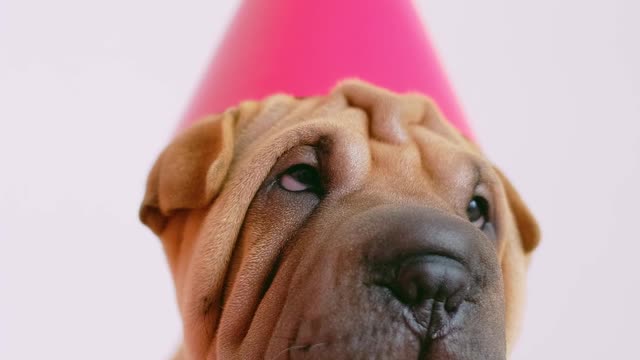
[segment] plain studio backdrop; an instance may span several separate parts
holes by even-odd
[[[148,1],[0,0],[0,359],[167,359],[180,340],[181,332],[170,275],[158,240],[138,222],[137,213],[146,175],[155,157],[168,140],[239,1]],[[640,2],[567,0],[522,1],[426,0],[415,3],[426,23],[479,140],[487,153],[512,179],[539,219],[545,234],[530,271],[529,298],[524,329],[513,358],[517,360],[560,359],[629,359],[637,355],[640,293],[640,42]]]

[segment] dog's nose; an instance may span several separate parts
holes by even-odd
[[[487,238],[471,224],[463,219],[434,209],[424,208],[394,208],[379,211],[371,216],[378,218],[375,223],[384,224],[374,234],[367,247],[367,257],[371,265],[375,283],[389,289],[396,298],[414,310],[418,310],[422,307],[433,307],[434,303],[440,303],[447,312],[453,312],[468,298],[473,294],[475,286],[474,281],[478,272],[482,270],[478,254],[480,244],[487,243]]]
[[[448,257],[440,255],[426,255],[409,258],[399,265],[395,278],[391,280],[389,287],[400,301],[410,306],[421,306],[431,299],[443,303],[447,312],[456,310],[465,297],[466,292],[469,288],[470,278],[469,273],[461,263]]]

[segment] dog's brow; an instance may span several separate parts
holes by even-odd
[[[462,155],[458,161],[457,164],[453,165],[451,170],[456,178],[463,180],[465,184],[470,185],[468,184],[475,185],[482,181],[482,168],[475,159],[471,156]]]
[[[476,160],[473,156],[464,156],[460,159],[458,164],[450,169],[449,177],[449,181],[453,180],[455,185],[452,189],[458,201],[461,201],[467,197],[472,195],[476,188],[486,180],[484,174],[485,172],[481,163]]]
[[[473,183],[474,185],[474,189],[484,181],[483,173],[484,173],[482,168],[480,164],[476,161],[472,159],[467,160],[471,163],[472,168],[474,172],[474,179]]]

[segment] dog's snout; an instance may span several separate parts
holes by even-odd
[[[455,311],[464,299],[470,283],[470,275],[466,268],[459,262],[448,257],[439,255],[427,255],[408,259],[400,264],[396,270],[396,274],[388,286],[397,298],[405,304],[412,307],[425,306],[430,299],[443,303],[446,310],[450,312]]]
[[[364,239],[363,246],[369,266],[372,283],[390,291],[396,299],[416,313],[427,323],[432,323],[435,315],[439,318],[438,322],[445,321],[455,314],[463,303],[482,290],[483,285],[479,281],[487,271],[483,261],[492,246],[484,234],[462,218],[435,209],[422,207],[395,207],[369,210],[366,216],[372,223],[381,224]]]

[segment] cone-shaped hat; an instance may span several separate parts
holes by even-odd
[[[243,0],[231,24],[187,110],[180,127],[186,127],[204,115],[220,112],[244,100],[258,99],[281,92],[296,96],[324,95],[343,78],[356,77],[397,92],[416,91],[432,97],[450,122],[470,139],[472,134],[425,30],[410,0]]]

